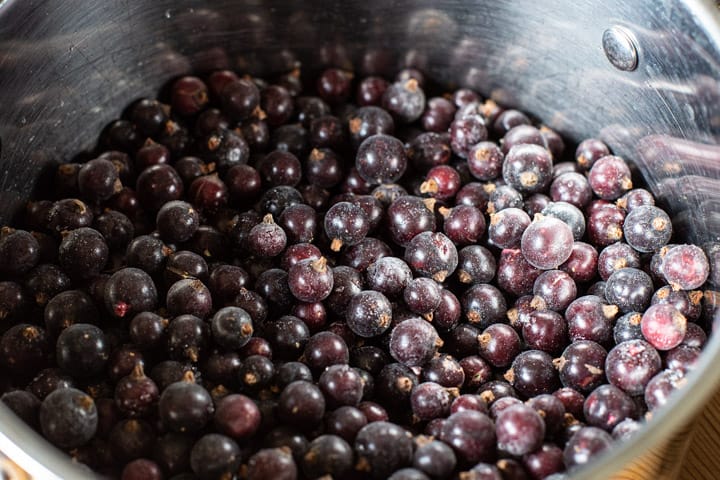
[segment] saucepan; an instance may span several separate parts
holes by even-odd
[[[131,99],[154,95],[167,80],[185,73],[229,68],[262,76],[299,68],[308,76],[329,65],[352,69],[361,74],[386,74],[403,67],[415,67],[440,84],[469,87],[505,106],[522,108],[572,141],[594,136],[606,142],[616,154],[625,157],[674,216],[680,238],[698,244],[720,239],[720,147],[715,146],[720,135],[720,16],[713,2],[700,0],[668,1],[514,0],[508,3],[489,0],[308,1],[288,0],[204,1],[184,0],[2,0],[0,8],[0,222],[9,223],[33,193],[47,185],[47,169],[93,147],[96,138],[86,132],[96,132],[121,113],[119,109]],[[720,338],[713,335],[685,387],[637,435],[578,474],[578,478],[607,478],[651,449],[667,442],[698,413],[720,382]],[[35,478],[91,476],[0,406],[0,451]]]

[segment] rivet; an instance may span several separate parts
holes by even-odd
[[[602,43],[605,54],[612,65],[621,70],[626,71],[632,71],[637,67],[638,61],[638,55],[635,36],[630,31],[623,27],[619,26],[613,26],[604,31],[602,39]]]

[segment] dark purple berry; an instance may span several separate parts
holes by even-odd
[[[397,138],[384,134],[376,134],[364,140],[358,149],[355,165],[361,177],[366,181],[372,184],[386,184],[395,182],[402,177],[407,167],[407,159],[403,145]]]
[[[177,113],[184,116],[190,116],[199,112],[207,104],[209,100],[207,87],[201,79],[191,76],[184,76],[174,82],[171,88],[171,92],[172,98],[171,102],[172,110]]]
[[[401,123],[411,123],[420,118],[425,108],[425,95],[418,81],[414,78],[397,81],[389,86],[385,91],[382,98],[382,106],[393,115],[396,120]]]
[[[210,421],[215,410],[211,396],[205,388],[195,382],[192,373],[188,372],[183,379],[171,384],[164,389],[159,399],[158,412],[164,427],[172,431],[183,432],[198,432]]]
[[[504,297],[499,289],[489,284],[475,284],[465,291],[461,298],[461,304],[464,312],[469,322],[476,325],[480,328],[485,328],[492,324],[502,321],[505,317],[507,310],[507,305]]]
[[[390,303],[382,293],[371,290],[366,290],[358,293],[351,298],[347,307],[346,314],[346,321],[351,330],[356,334],[362,337],[374,337],[382,334],[389,328],[392,320],[392,308]]]
[[[391,334],[389,350],[391,355],[398,361],[408,366],[419,366],[424,364],[432,358],[443,343],[433,326],[428,322],[424,320],[416,318],[411,318],[400,323],[394,327]]]
[[[551,358],[547,353],[537,350],[528,350],[519,354],[513,361],[511,369],[505,375],[505,377],[519,393],[527,397],[530,397],[541,394],[551,393],[560,386],[559,379]]]
[[[630,395],[638,395],[642,394],[647,384],[653,376],[661,370],[661,359],[656,349],[643,340],[630,340],[617,345],[608,353],[605,365],[606,376],[609,382]]]
[[[537,268],[546,270],[556,268],[567,260],[572,252],[573,240],[573,233],[569,226],[564,222],[553,217],[545,217],[534,221],[525,229],[521,241],[521,250],[524,257],[530,264]]]
[[[536,450],[542,443],[545,433],[545,423],[542,417],[532,408],[523,404],[517,404],[504,409],[499,413],[495,421],[498,450],[514,456],[520,456]]]
[[[331,240],[330,248],[334,251],[338,251],[344,246],[354,245],[360,242],[368,233],[370,226],[369,220],[364,210],[357,205],[349,202],[339,202],[332,206],[325,215],[324,224],[326,236]]]
[[[494,459],[496,451],[496,441],[495,428],[492,421],[488,416],[480,412],[468,410],[458,412],[450,415],[442,428],[441,435],[441,440],[452,447],[460,461],[467,465],[473,465],[481,461],[490,461]]]
[[[549,152],[544,148],[538,145],[526,144],[515,146],[508,151],[503,162],[503,179],[510,185],[519,191],[525,193],[534,193],[545,190],[552,180],[552,158]]]
[[[158,298],[156,287],[151,277],[142,270],[135,268],[124,268],[114,273],[106,283],[104,291],[104,300],[106,309],[114,318],[131,318],[138,313],[153,310],[157,305]]]
[[[597,196],[605,200],[616,200],[626,192],[632,188],[631,173],[628,166],[622,158],[611,155],[607,155],[594,162],[588,174],[588,180],[593,191]]]
[[[486,224],[485,218],[481,211],[473,206],[465,205],[458,205],[449,210],[441,208],[440,212],[444,217],[443,230],[446,236],[458,246],[470,245],[478,243],[485,232]]]
[[[642,315],[640,326],[642,334],[645,340],[658,350],[663,351],[670,350],[676,347],[682,343],[687,331],[687,320],[674,306],[666,304],[658,304],[650,306]]]
[[[452,151],[461,158],[468,158],[473,146],[487,139],[487,131],[483,118],[477,115],[470,115],[463,118],[455,119],[450,126],[450,135]]]
[[[86,280],[98,275],[108,261],[109,249],[103,237],[98,231],[91,228],[83,227],[69,232],[64,236],[58,251],[58,261],[63,270],[72,278],[79,280]]]
[[[401,259],[390,256],[386,256],[379,259],[368,267],[365,272],[366,282],[369,288],[390,296],[400,295],[403,291],[410,283],[412,279],[412,273],[407,263]]]
[[[359,470],[377,479],[386,478],[393,472],[411,464],[413,455],[412,437],[408,431],[397,425],[385,421],[371,422],[360,430],[355,440],[354,447],[359,463]]]
[[[601,385],[589,394],[585,400],[584,409],[584,413],[585,419],[589,425],[601,428],[607,431],[611,431],[619,423],[627,418],[634,418],[636,415],[636,405],[632,398],[618,388],[612,385]]]
[[[695,245],[677,245],[659,253],[662,257],[661,271],[665,279],[674,290],[692,290],[700,287],[704,284],[708,277],[710,272],[710,265],[706,255],[701,248]]]
[[[458,264],[458,256],[456,246],[442,233],[423,232],[415,236],[409,243],[405,251],[405,259],[409,266],[419,275],[429,277],[438,282],[442,282],[454,272]]]
[[[52,443],[62,448],[75,448],[85,444],[95,435],[98,423],[98,413],[93,399],[81,391],[73,388],[59,388],[47,396],[40,407],[39,420],[43,435]]]
[[[623,224],[623,231],[627,243],[640,252],[655,252],[659,250],[668,243],[672,234],[672,226],[670,218],[664,211],[657,207],[648,205],[638,207],[629,212]]]
[[[570,439],[565,446],[563,455],[565,464],[568,469],[572,469],[578,466],[584,465],[597,456],[611,447],[612,439],[609,433],[596,427],[581,427]]]

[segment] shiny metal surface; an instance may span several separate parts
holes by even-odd
[[[514,0],[376,1],[220,0],[205,2],[188,0],[156,1],[6,0],[0,4],[0,221],[7,221],[34,189],[44,189],[44,172],[56,162],[67,161],[80,151],[93,149],[99,129],[117,116],[130,99],[153,94],[167,79],[182,73],[228,67],[261,75],[300,67],[309,75],[322,65],[353,66],[360,74],[393,72],[398,66],[415,66],[443,83],[473,87],[501,104],[520,107],[573,139],[598,135],[617,153],[633,161],[644,178],[682,222],[681,237],[700,241],[718,240],[720,231],[720,150],[714,146],[720,134],[720,25],[715,5],[708,1],[596,1]],[[675,398],[641,435],[582,474],[582,478],[603,478],[658,441],[693,414],[717,385],[720,371],[711,366],[720,349],[720,339],[713,338],[698,370],[691,376],[685,395]],[[48,469],[69,479],[72,465],[20,426],[0,407],[0,449],[15,448],[28,452],[27,469]],[[638,67],[631,71],[618,70],[607,60],[602,33],[612,26],[621,26],[634,35]]]

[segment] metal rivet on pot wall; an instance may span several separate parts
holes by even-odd
[[[624,28],[619,26],[614,26],[607,29],[603,34],[602,43],[605,54],[612,65],[621,70],[628,71],[632,71],[637,67],[638,61],[638,57],[635,37],[631,32]]]

